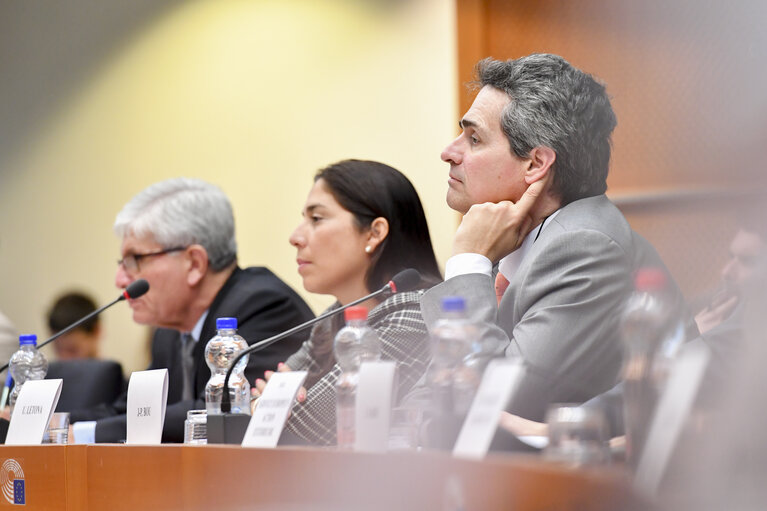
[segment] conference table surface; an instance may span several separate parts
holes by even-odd
[[[332,449],[298,448],[259,449],[220,445],[176,445],[144,446],[108,445],[87,445],[0,446],[0,486],[0,508],[13,505],[13,479],[23,479],[25,506],[30,509],[63,510],[212,509],[325,510],[593,510],[646,509],[645,505],[631,492],[628,478],[620,467],[592,468],[575,468],[549,462],[532,455],[492,455],[482,460],[467,460],[436,452],[396,452],[384,454],[345,452]]]

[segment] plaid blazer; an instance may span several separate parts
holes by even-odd
[[[397,362],[398,376],[397,401],[409,391],[423,374],[430,358],[430,350],[427,330],[420,311],[420,299],[425,291],[414,291],[395,294],[371,310],[368,317],[368,324],[377,334],[381,342],[382,360],[392,360]],[[332,369],[307,390],[307,397],[304,403],[296,403],[286,425],[287,429],[310,443],[318,445],[334,445],[336,441],[336,415],[335,384],[341,373],[339,365],[335,364]],[[300,350],[290,357],[285,363],[293,370],[310,370],[317,362],[310,356],[315,329],[309,339],[305,341]],[[335,304],[331,309],[339,305]]]

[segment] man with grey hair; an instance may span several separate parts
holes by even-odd
[[[269,270],[262,267],[238,268],[233,214],[229,200],[219,188],[201,180],[178,178],[156,183],[138,194],[118,213],[114,227],[116,234],[122,238],[121,251],[115,282],[117,287],[123,289],[136,279],[146,279],[151,287],[146,294],[129,302],[135,322],[157,327],[152,340],[152,359],[149,369],[167,368],[169,372],[168,402],[162,441],[183,441],[183,420],[188,410],[205,407],[204,390],[211,373],[204,360],[205,344],[216,332],[215,324],[218,317],[235,317],[238,321],[238,333],[251,344],[281,332],[312,318],[313,314],[301,298]],[[73,431],[78,442],[117,442],[126,436],[126,395],[111,406],[71,413],[74,421],[88,420],[74,425]],[[250,357],[246,372],[249,382],[260,376],[299,349],[303,337],[294,335]]]
[[[617,122],[604,86],[557,55],[537,54],[510,61],[485,59],[476,66],[480,89],[472,106],[459,123],[463,132],[442,152],[442,160],[450,164],[447,205],[465,215],[454,238],[453,255],[446,264],[446,281],[429,291],[421,301],[424,318],[430,326],[439,318],[440,298],[450,295],[466,296],[472,316],[482,328],[486,340],[495,340],[498,351],[524,360],[526,371],[509,406],[511,412],[533,420],[542,420],[548,405],[555,402],[583,402],[612,387],[617,381],[622,352],[617,330],[621,307],[632,290],[632,272],[642,266],[663,266],[652,246],[632,230],[620,212],[604,195],[611,148],[610,136]],[[495,292],[492,275],[495,264],[499,264]],[[671,285],[680,305],[683,300],[675,285]]]

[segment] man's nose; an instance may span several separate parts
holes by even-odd
[[[725,281],[734,281],[736,276],[737,270],[737,264],[734,259],[730,259],[725,265],[722,269],[721,273],[722,277]]]
[[[115,285],[120,289],[125,289],[133,280],[128,274],[124,268],[122,264],[118,264],[118,265],[115,277]]]
[[[454,140],[442,151],[441,155],[441,159],[447,163],[456,164],[460,164],[462,160],[462,157],[459,145],[460,136]]]

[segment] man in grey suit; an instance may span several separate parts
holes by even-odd
[[[465,215],[455,235],[452,258],[446,263],[446,281],[429,291],[422,301],[423,316],[430,327],[438,318],[441,298],[452,294],[466,297],[473,318],[482,326],[484,340],[495,339],[499,353],[524,359],[526,372],[508,408],[514,414],[541,421],[550,402],[583,402],[611,388],[618,379],[622,355],[618,329],[621,307],[632,290],[632,273],[641,266],[663,266],[655,250],[629,226],[622,214],[605,196],[612,132],[617,122],[604,86],[557,55],[538,54],[507,61],[485,59],[476,66],[480,92],[460,123],[463,132],[442,152],[442,159],[450,165],[447,205]],[[493,274],[495,263],[499,272],[499,303],[494,291]],[[680,304],[683,300],[675,285],[671,284]]]

